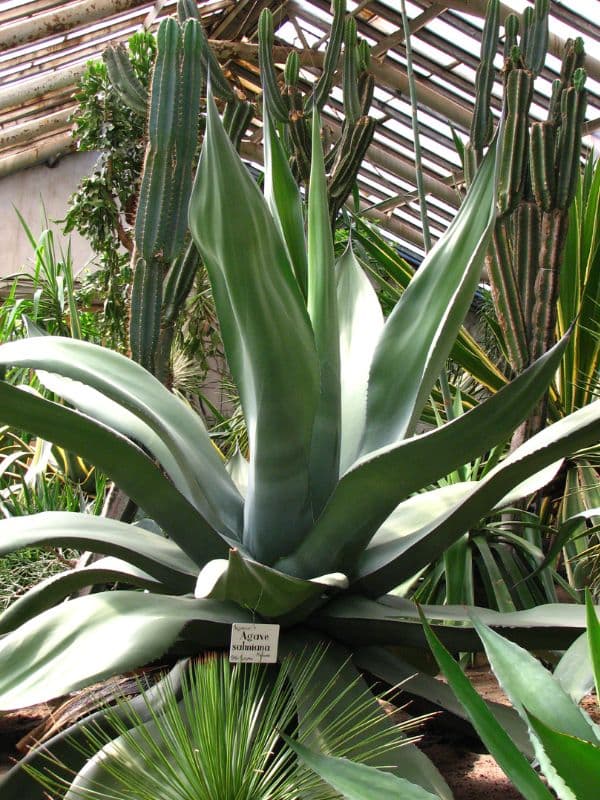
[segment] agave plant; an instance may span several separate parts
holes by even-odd
[[[568,453],[595,442],[599,430],[600,403],[591,404],[538,434],[478,481],[468,481],[423,493],[423,489],[509,436],[551,381],[566,344],[564,340],[487,401],[438,429],[418,435],[415,427],[473,296],[496,213],[495,150],[492,145],[453,224],[423,264],[384,325],[375,292],[349,249],[335,265],[318,112],[312,116],[312,159],[306,238],[300,196],[272,124],[265,113],[265,193],[264,197],[227,136],[213,102],[209,98],[205,137],[189,208],[190,229],[209,274],[232,376],[237,384],[248,429],[249,461],[236,456],[227,464],[212,443],[200,418],[139,364],[90,343],[47,336],[0,346],[0,365],[28,367],[71,406],[61,405],[0,382],[0,419],[52,440],[98,465],[143,509],[148,519],[133,524],[66,513],[36,515],[0,522],[0,553],[48,542],[100,551],[106,558],[81,571],[68,572],[23,596],[0,617],[0,709],[16,708],[70,692],[168,653],[194,653],[228,644],[232,622],[270,621],[282,626],[281,649],[285,653],[334,638],[310,691],[346,663],[344,676],[357,679],[349,654],[358,645],[421,645],[425,638],[415,606],[389,592],[434,559],[495,505],[512,502],[530,490],[531,478]],[[481,611],[488,623],[535,647],[566,647],[585,625],[583,608],[548,606],[533,611],[505,614]],[[440,799],[452,797],[441,776],[413,745],[393,751],[394,771]],[[478,639],[468,621],[464,608],[426,607],[442,639],[458,651],[478,646]],[[0,783],[5,798],[40,797],[27,774],[17,766]],[[379,647],[362,653],[360,665],[378,675],[386,653]],[[76,589],[116,582],[128,589],[95,592],[62,604]],[[80,756],[67,738],[47,746],[76,765]],[[297,694],[299,721],[309,699]],[[342,702],[333,697],[326,708],[330,716]],[[319,731],[319,748],[327,749],[326,733]]]

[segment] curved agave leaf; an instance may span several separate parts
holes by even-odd
[[[27,547],[46,545],[74,547],[117,556],[145,571],[155,579],[168,584],[184,584],[197,575],[197,567],[194,561],[185,555],[175,542],[137,526],[131,525],[112,519],[81,513],[56,511],[40,513],[0,520],[0,556]]]
[[[563,733],[596,743],[600,740],[600,727],[591,722],[585,713],[577,706],[554,678],[534,656],[513,642],[509,641],[480,621],[479,614],[473,614],[473,624],[480,637],[492,669],[502,687],[518,712],[526,720],[525,710],[539,718],[544,724]]]
[[[597,438],[600,415],[600,400],[546,428],[512,453],[483,479],[471,485],[468,491],[451,506],[443,509],[437,517],[427,522],[419,529],[376,548],[367,548],[360,558],[357,574],[362,588],[369,594],[380,595],[402,582],[441,554],[467,530],[493,509],[497,502],[514,486],[524,481],[526,490],[531,484],[526,479],[549,464],[554,471],[557,457],[574,452]],[[513,499],[517,496],[516,492],[508,498]]]
[[[249,433],[250,447],[249,482],[244,521],[244,542],[254,557],[266,564],[293,550],[311,522],[309,487],[309,460],[313,426],[319,394],[319,367],[309,318],[283,242],[261,192],[227,138],[212,99],[208,99],[207,128],[190,205],[190,229],[209,273],[229,364],[239,390]]]
[[[561,800],[597,800],[600,777],[600,748],[596,745],[576,737],[565,734],[546,725],[532,714],[526,711],[529,724],[540,742],[549,761],[559,777],[558,781],[552,780],[550,775],[546,776]]]
[[[321,605],[333,594],[348,587],[348,579],[339,573],[317,577],[311,580],[306,580],[292,577],[254,561],[243,558],[236,549],[231,549],[228,562],[221,559],[208,563],[199,574],[195,591],[195,597],[231,601],[265,618],[291,624],[304,618],[317,607]]]
[[[352,572],[358,557],[375,533],[402,499],[444,476],[509,436],[543,392],[552,379],[566,343],[564,339],[507,386],[472,410],[438,429],[385,448],[360,459],[342,477],[322,515],[295,553],[274,566],[282,571],[301,576],[325,570]],[[575,449],[595,441],[593,416],[600,413],[600,405],[589,406],[592,421],[579,438],[569,439],[569,448],[573,443]],[[565,453],[553,451],[550,463]],[[428,553],[428,562],[437,554]]]
[[[264,196],[282,237],[299,286],[305,299],[307,295],[308,277],[307,255],[301,197],[298,185],[292,174],[284,151],[264,102],[263,110],[264,184]]]
[[[510,736],[491,714],[485,702],[477,693],[461,670],[433,632],[426,619],[422,616],[423,627],[429,644],[439,665],[456,695],[467,711],[474,726],[482,740],[503,770],[510,778],[521,793],[529,800],[551,800],[552,795],[522,754],[516,747]]]
[[[320,368],[321,391],[314,424],[310,461],[312,511],[315,518],[320,514],[339,477],[340,432],[341,418],[340,373],[340,347],[336,285],[334,267],[334,254],[328,203],[327,182],[320,133],[320,116],[315,108],[312,115],[312,149],[310,180],[308,195],[308,287],[307,306],[313,329]]]
[[[47,792],[28,770],[42,770],[48,766],[48,759],[53,759],[61,763],[66,773],[65,777],[70,776],[78,771],[87,760],[85,744],[89,741],[88,730],[93,730],[99,735],[108,735],[114,731],[113,719],[118,718],[123,723],[130,719],[131,711],[145,721],[151,717],[152,712],[160,713],[164,698],[164,684],[167,680],[178,696],[181,688],[181,678],[188,662],[184,660],[178,662],[172,670],[145,692],[145,696],[138,696],[128,701],[128,707],[104,709],[98,711],[78,721],[53,737],[43,745],[31,750],[4,775],[0,777],[0,789],[3,800],[47,800]]]
[[[157,459],[177,489],[193,504],[199,501],[206,508],[206,504],[196,491],[196,498],[172,453],[160,436],[138,417],[116,402],[84,383],[41,370],[37,370],[36,374],[42,385],[87,416],[122,434],[131,440],[138,443]],[[223,528],[223,522],[218,518],[211,523]]]
[[[132,590],[100,593],[78,598],[44,612],[0,640],[0,711],[20,708],[57,697],[113,675],[136,668],[161,656],[172,647],[186,626],[193,625],[195,636],[199,633],[198,622],[202,622],[203,637],[196,640],[198,649],[205,644],[209,646],[224,645],[228,642],[231,623],[235,621],[251,621],[251,616],[240,608],[222,602],[140,593]]]
[[[0,346],[0,365],[40,369],[79,381],[98,391],[136,416],[152,429],[170,452],[187,481],[189,489],[200,511],[209,518],[215,519],[216,509],[220,509],[224,518],[223,522],[231,532],[239,532],[241,528],[242,500],[225,469],[224,463],[209,437],[200,417],[178,398],[173,395],[151,374],[138,364],[115,352],[84,341],[51,336],[17,340]],[[112,414],[112,407],[106,405],[101,411],[102,418]],[[85,409],[93,418],[93,402]]]
[[[440,795],[434,795],[417,785],[411,783],[405,779],[372,767],[345,759],[328,756],[313,751],[282,734],[282,737],[303,763],[316,773],[337,792],[349,800],[388,800],[392,797],[401,797],[405,800],[436,800]]]
[[[430,760],[412,743],[400,744],[382,753],[377,751],[376,744],[388,741],[393,724],[370,691],[364,679],[352,663],[349,651],[335,641],[328,640],[309,630],[297,628],[292,632],[287,632],[280,639],[280,653],[312,652],[324,643],[326,647],[312,680],[297,693],[298,719],[298,738],[302,743],[326,752],[339,751],[343,742],[343,755],[349,758],[365,760],[365,736],[371,736],[373,743],[373,756],[367,760],[372,767],[387,767],[391,773],[421,787],[442,800],[453,800],[452,794],[444,779]],[[336,721],[348,714],[350,708],[363,707],[370,695],[372,706],[370,729],[366,731],[360,726],[336,725]],[[296,692],[298,684],[292,661],[289,678]]]
[[[423,611],[442,642],[453,652],[481,650],[480,638],[471,626],[471,614],[476,614],[478,619],[511,639],[534,649],[566,649],[585,628],[585,611],[582,606],[562,604],[547,604],[523,611],[503,613],[478,607],[454,606],[423,606]],[[358,595],[345,595],[333,599],[315,615],[307,619],[307,625],[324,631],[350,645],[397,645],[423,647],[425,640],[417,608],[413,602],[391,595],[386,595],[376,600]]]
[[[128,496],[144,509],[198,566],[227,553],[228,545],[211,527],[197,510],[178,492],[140,448],[118,433],[83,415],[0,381],[0,418],[5,422],[28,431],[80,455],[108,474]]]
[[[117,558],[108,557],[100,559],[89,566],[69,570],[41,581],[14,601],[0,616],[0,635],[13,630],[36,615],[56,605],[78,591],[86,587],[118,583],[158,593],[166,593],[177,590],[181,587],[166,586],[146,573]]]
[[[373,358],[369,382],[366,424],[361,453],[368,454],[411,435],[433,386],[449,354],[476,290],[485,253],[494,224],[496,209],[495,164],[495,146],[491,146],[462,205],[447,231],[428,255],[405,291],[386,323]]]
[[[594,673],[590,657],[587,633],[584,633],[578,637],[562,656],[553,673],[554,678],[570,696],[574,703],[579,703],[582,698],[591,691],[594,685]]]
[[[340,472],[345,472],[357,458],[365,423],[369,372],[376,345],[384,325],[383,313],[376,293],[353,253],[351,241],[336,265],[340,350],[341,413],[342,417],[341,432]]]

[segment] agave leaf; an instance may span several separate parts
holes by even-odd
[[[331,493],[339,477],[339,463],[341,428],[340,359],[340,344],[336,284],[334,266],[334,254],[328,203],[327,182],[320,133],[320,116],[315,108],[312,115],[312,153],[310,179],[308,195],[308,287],[307,306],[313,329],[320,367],[321,390],[314,428],[311,455],[311,493],[314,517],[318,516]]]
[[[439,638],[452,652],[480,650],[480,642],[476,632],[470,625],[472,614],[504,635],[535,649],[566,649],[585,628],[585,612],[582,606],[562,604],[547,604],[523,611],[504,613],[477,607],[468,608],[462,605],[423,606],[423,610]],[[332,600],[307,621],[310,625],[354,646],[395,645],[423,647],[425,640],[417,609],[413,602],[393,595],[386,595],[376,600],[358,595],[343,595]]]
[[[495,174],[495,146],[491,146],[462,205],[447,231],[428,255],[400,299],[386,323],[374,355],[369,382],[366,425],[362,453],[367,454],[399,441],[412,434],[433,386],[450,352],[479,282],[483,260],[495,220],[496,199]]]
[[[222,459],[212,443],[200,417],[178,398],[173,395],[151,374],[138,364],[117,353],[88,342],[58,337],[47,336],[12,341],[0,347],[0,364],[40,369],[79,381],[100,392],[142,420],[163,442],[185,477],[197,507],[211,517],[211,509],[218,508],[222,510],[225,525],[234,533],[241,530],[242,501],[226,470]],[[111,406],[104,406],[100,412],[103,418],[113,410]],[[87,405],[87,412],[93,417],[93,401]]]
[[[195,592],[196,597],[231,601],[265,618],[281,622],[285,620],[286,624],[302,619],[311,611],[323,604],[328,596],[348,587],[348,580],[343,574],[324,575],[310,580],[295,578],[244,557],[235,549],[231,549],[228,562],[220,559],[206,565],[198,576]]]
[[[0,520],[0,556],[27,547],[46,545],[72,547],[117,556],[142,569],[158,581],[177,585],[193,579],[197,573],[197,566],[173,541],[139,527],[111,519],[82,513],[56,511],[40,513]]]
[[[294,554],[276,565],[280,570],[299,575],[312,575],[318,570],[351,572],[359,556],[375,533],[401,500],[466,463],[500,441],[505,440],[524,417],[551,380],[566,343],[564,339],[507,386],[472,410],[438,429],[382,449],[358,460],[342,477],[323,513]],[[565,449],[575,450],[596,440],[600,403],[587,406],[583,419],[579,416],[574,427],[580,426],[581,430],[557,445],[546,448],[547,459],[540,458],[534,469],[540,469],[563,455]],[[524,473],[498,494],[497,500],[513,485],[524,479],[530,473]],[[427,552],[424,564],[436,557],[440,551],[424,548]]]
[[[596,800],[600,783],[600,749],[597,745],[551,728],[532,714],[525,711],[529,724],[540,742],[548,759],[558,775],[559,780],[549,771],[545,773],[551,786],[562,800]]]
[[[133,669],[162,656],[175,642],[186,625],[194,623],[195,635],[199,633],[197,622],[201,621],[203,637],[197,640],[197,646],[223,646],[228,642],[230,626],[234,621],[251,621],[251,615],[228,603],[125,591],[99,593],[79,598],[43,612],[0,640],[0,711],[21,708],[57,697],[113,675]]]
[[[178,587],[167,587],[146,573],[117,558],[109,557],[100,559],[89,566],[69,570],[42,580],[14,601],[0,616],[0,634],[4,634],[15,629],[36,615],[56,605],[78,591],[86,587],[118,583],[158,593],[167,593],[181,588],[181,580]]]
[[[376,292],[360,266],[350,243],[336,265],[340,347],[341,411],[342,418],[341,433],[340,471],[344,472],[357,458],[366,418],[367,391],[369,372],[374,351],[385,321]]]
[[[523,755],[517,748],[509,735],[492,715],[485,702],[478,694],[451,656],[433,632],[423,613],[421,618],[427,640],[439,665],[456,695],[467,711],[474,727],[489,751],[520,792],[529,800],[549,800],[552,796]]]
[[[197,565],[201,566],[209,560],[226,554],[228,546],[199,513],[171,484],[141,449],[116,432],[81,414],[0,381],[0,418],[4,422],[24,429],[47,440],[51,441],[95,464],[112,478],[126,494],[145,510]]]
[[[48,758],[52,757],[60,762],[69,776],[75,773],[87,762],[86,743],[90,740],[87,731],[93,730],[99,735],[107,735],[114,732],[113,720],[118,717],[123,725],[129,718],[132,711],[144,721],[150,718],[151,712],[160,713],[164,695],[164,682],[168,681],[176,693],[180,691],[182,673],[185,669],[186,661],[179,661],[172,670],[146,691],[145,697],[139,695],[128,702],[130,712],[119,706],[100,710],[83,718],[54,736],[42,746],[32,749],[4,775],[0,777],[0,789],[4,800],[21,800],[25,797],[29,800],[47,800],[47,792],[28,770],[42,770],[48,766]]]
[[[319,394],[319,367],[312,330],[302,295],[290,265],[282,238],[260,191],[228,139],[212,99],[208,100],[206,133],[190,204],[190,229],[209,273],[230,368],[239,390],[249,434],[250,452],[249,481],[244,520],[244,543],[256,559],[271,564],[277,557],[294,549],[310,524],[309,461],[313,426]]]
[[[349,800],[388,800],[392,797],[401,797],[405,800],[435,800],[440,796],[432,794],[421,787],[390,773],[386,773],[373,767],[351,761],[347,759],[328,756],[315,752],[282,734],[282,737],[287,744],[299,757],[302,762],[317,774],[337,792]]]
[[[156,432],[138,417],[116,402],[110,399],[95,389],[80,382],[38,369],[36,375],[44,387],[60,397],[85,415],[124,435],[131,440],[140,444],[157,459],[177,489],[192,503],[204,508],[204,512],[208,511],[213,517],[212,523],[223,529],[223,522],[218,517],[214,520],[214,512],[206,503],[203,496],[192,490],[170,449]]]
[[[299,286],[305,299],[307,295],[308,271],[307,256],[302,202],[298,185],[291,172],[285,153],[265,104],[263,109],[264,183],[264,196],[282,237]]]
[[[383,680],[390,685],[402,685],[402,690],[408,693],[425,699],[436,706],[444,709],[468,721],[469,715],[448,684],[420,671],[387,648],[377,647],[364,647],[353,654],[353,661],[358,667]],[[486,706],[498,723],[509,735],[512,741],[527,758],[533,758],[533,751],[525,723],[513,709],[503,704],[485,700]]]
[[[440,555],[464,533],[494,508],[509,500],[514,503],[524,489],[527,496],[532,486],[537,485],[537,478],[550,479],[556,471],[556,457],[576,451],[581,445],[581,440],[597,431],[600,408],[599,404],[595,407],[589,406],[546,428],[512,453],[478,482],[470,482],[468,490],[461,496],[458,490],[453,506],[440,507],[439,513],[409,534],[394,539],[389,536],[386,543],[375,548],[368,547],[359,559],[357,575],[361,578],[361,586],[368,594],[381,595],[417,572],[420,568]],[[439,499],[435,494],[432,498],[432,511],[436,510],[434,503]]]
[[[548,726],[569,735],[596,742],[598,727],[593,724],[581,709],[577,707],[560,685],[538,660],[516,644],[505,639],[474,616],[473,623],[482,641],[491,667],[507,695],[518,712],[526,720],[525,709],[533,714]],[[540,756],[536,747],[536,755]]]
[[[582,633],[563,654],[553,673],[554,678],[570,696],[574,703],[578,703],[584,696],[590,692],[594,685],[594,675],[590,657],[587,633]]]
[[[388,767],[393,774],[419,786],[443,800],[452,800],[452,794],[444,779],[429,759],[413,743],[402,744],[378,753],[373,751],[377,742],[388,740],[393,723],[372,695],[364,679],[352,664],[349,651],[335,642],[325,639],[327,646],[312,680],[297,696],[298,716],[298,738],[302,743],[325,752],[340,751],[340,743],[344,744],[342,753],[349,758],[365,760],[365,752],[372,751],[367,763],[374,767]],[[314,632],[299,627],[280,637],[280,653],[313,652],[325,640]],[[366,702],[371,706],[369,731],[365,730],[363,725],[356,725],[349,730],[345,719],[352,708],[365,707]],[[292,661],[290,679],[296,691],[297,681]],[[365,740],[368,735],[372,744],[366,749]]]

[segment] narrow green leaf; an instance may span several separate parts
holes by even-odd
[[[307,254],[302,207],[302,201],[298,185],[291,172],[285,153],[265,104],[263,111],[264,141],[264,188],[265,198],[282,237],[299,286],[304,297],[307,298],[308,273]]]
[[[234,533],[241,530],[242,500],[225,468],[223,460],[211,441],[200,417],[189,406],[172,394],[153,376],[139,365],[122,355],[91,343],[59,337],[38,337],[10,342],[0,347],[0,364],[39,369],[79,381],[101,393],[133,414],[153,430],[169,451],[186,480],[195,505],[214,522],[214,515],[210,508],[221,508],[224,525]],[[93,417],[93,396],[87,395],[85,409]],[[112,407],[106,406],[101,412],[101,419],[105,419]]]
[[[366,418],[367,392],[369,372],[373,354],[384,324],[383,313],[376,293],[354,254],[351,241],[336,265],[338,315],[339,319],[341,399],[341,438],[340,471],[344,472],[357,458]]]
[[[549,782],[562,800],[597,800],[600,783],[600,747],[585,740],[562,733],[547,726],[539,719],[525,710],[529,723],[540,741],[549,760],[559,777],[559,781],[553,776],[547,775]]]
[[[316,753],[281,733],[283,739],[304,763],[347,800],[388,800],[392,797],[400,797],[404,800],[435,800],[440,796],[432,794],[421,787],[394,775],[366,765],[354,762],[344,758],[337,758]]]
[[[228,546],[197,510],[179,493],[141,449],[113,430],[81,414],[0,381],[0,420],[55,443],[93,463],[115,481],[120,488],[152,517],[187,556],[200,566],[211,559],[226,555]]]
[[[433,632],[424,614],[420,612],[426,638],[437,662],[455,693],[467,711],[474,727],[489,751],[520,792],[529,800],[551,800],[552,796],[526,759],[514,744],[511,738],[501,727],[454,660]]]
[[[481,268],[495,219],[495,147],[490,147],[465,200],[448,230],[425,259],[387,321],[375,353],[369,383],[366,429],[361,453],[367,454],[411,435],[433,386],[449,354],[471,302],[479,280]]]
[[[339,475],[340,434],[341,416],[339,327],[336,285],[334,267],[334,254],[328,203],[327,184],[320,133],[320,115],[314,108],[312,118],[312,157],[308,201],[308,291],[307,306],[314,333],[320,368],[321,392],[315,422],[311,452],[311,493],[314,517],[318,516],[337,482]]]
[[[319,392],[319,367],[312,330],[302,295],[287,256],[286,249],[262,194],[228,139],[213,102],[209,98],[206,134],[190,204],[190,229],[209,273],[229,365],[239,391],[249,433],[250,447],[249,485],[244,518],[244,542],[255,558],[264,563],[272,563],[279,556],[292,550],[303,536],[311,521],[309,490],[309,455]]]
[[[204,633],[196,645],[223,646],[228,642],[231,623],[235,621],[250,621],[250,615],[235,606],[213,601],[147,594],[131,591],[99,593],[76,599],[40,614],[0,640],[0,710],[9,710],[36,704],[81,688],[110,676],[139,667],[163,655],[175,642],[186,624],[202,621]]]

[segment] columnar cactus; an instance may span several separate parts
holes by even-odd
[[[520,21],[515,15],[509,15],[505,21],[503,134],[500,146],[497,202],[498,214],[492,245],[487,261],[494,302],[510,366],[516,374],[549,349],[554,339],[559,274],[568,221],[568,209],[574,197],[578,176],[586,98],[582,40],[567,41],[560,78],[554,82],[547,120],[530,123],[529,115],[535,77],[541,72],[547,51],[549,3],[545,0],[536,0],[535,6],[527,8]],[[489,141],[491,113],[489,107],[494,56],[498,39],[498,1],[493,0],[489,5],[483,37],[481,65],[477,73],[475,110],[469,143],[465,149],[465,172],[468,180],[481,159],[481,147]],[[527,437],[544,425],[546,408],[542,405],[535,416],[519,434],[519,438]]]
[[[270,117],[284,128],[290,163],[296,178],[305,182],[309,182],[312,146],[309,118],[315,109],[320,112],[328,99],[338,67],[343,42],[344,48],[342,78],[343,99],[345,120],[339,137],[325,154],[325,165],[328,172],[328,188],[330,216],[333,222],[356,182],[358,170],[373,136],[375,121],[368,114],[373,96],[374,81],[369,71],[370,54],[368,43],[358,38],[355,18],[345,16],[345,0],[334,0],[334,13],[330,37],[324,57],[323,70],[309,95],[304,98],[299,87],[299,60],[296,53],[291,52],[284,70],[284,86],[280,88],[273,59],[273,22],[271,13],[267,8],[262,12],[259,21],[259,62],[265,107]]]

